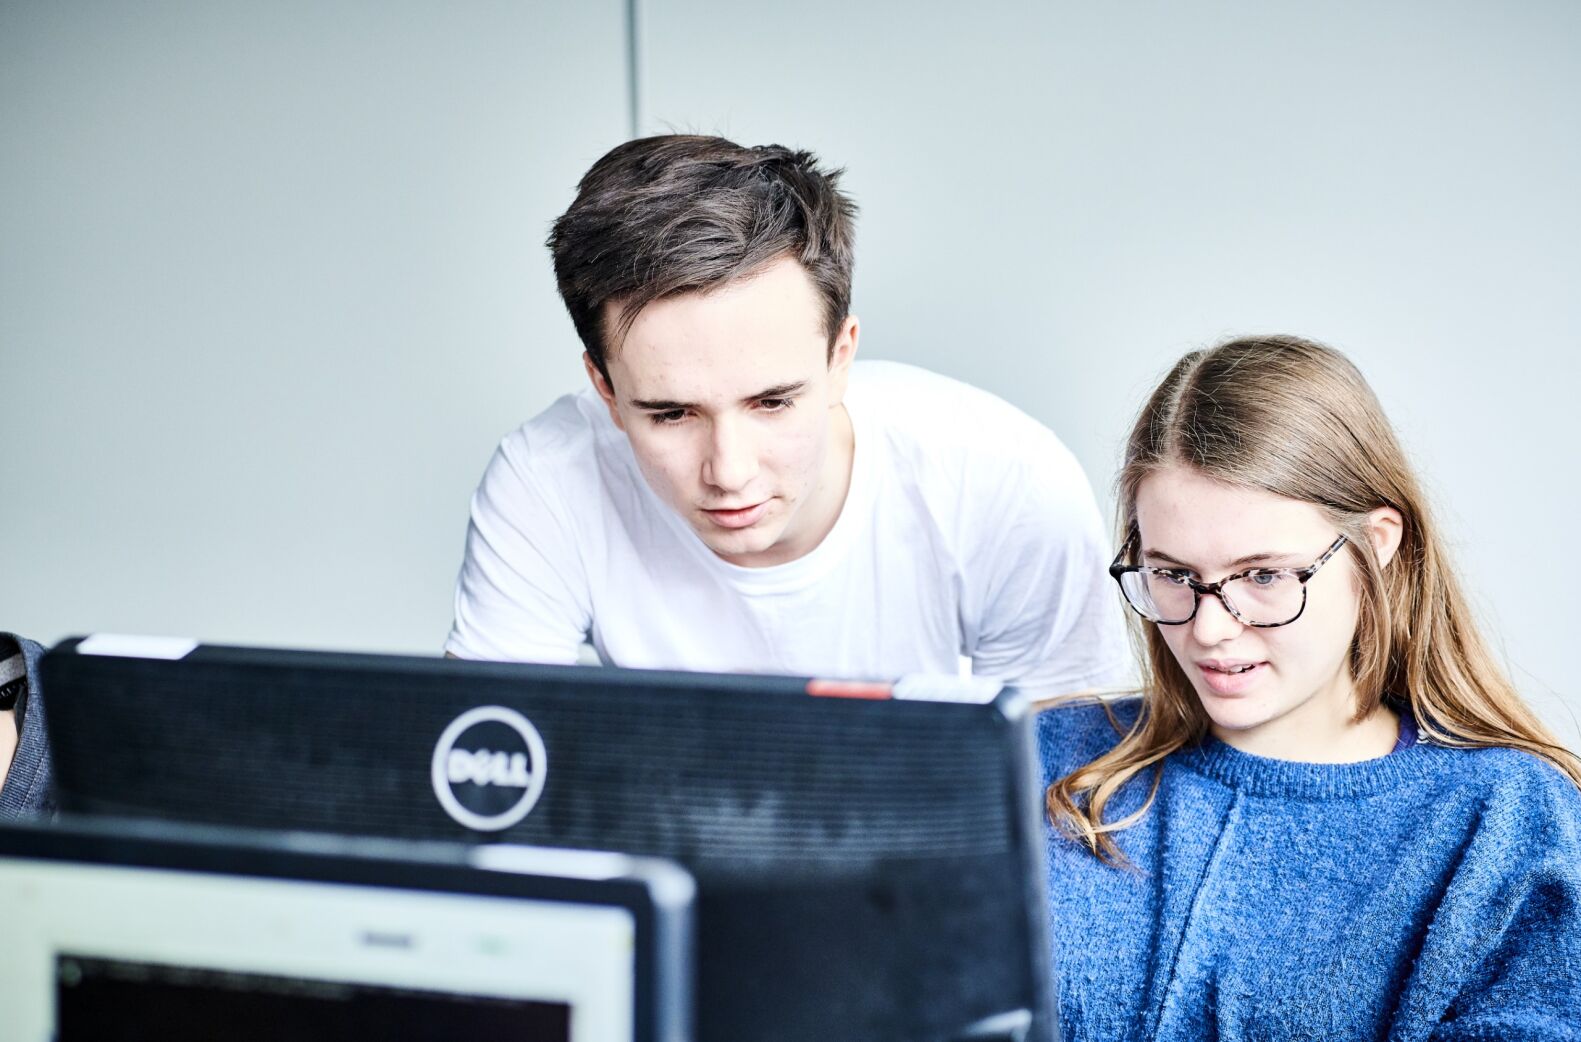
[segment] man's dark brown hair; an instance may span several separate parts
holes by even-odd
[[[608,379],[607,347],[619,343],[642,308],[660,298],[712,288],[751,274],[782,255],[796,258],[806,270],[822,299],[830,348],[849,311],[853,261],[854,203],[837,189],[840,170],[821,170],[814,155],[776,145],[745,147],[715,136],[666,135],[629,141],[606,154],[582,178],[576,199],[555,223],[549,239],[558,287],[578,333],[599,371]],[[615,329],[605,329],[606,304],[615,304]]]

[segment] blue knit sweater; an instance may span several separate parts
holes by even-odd
[[[1138,825],[1114,834],[1134,869],[1110,868],[1060,832],[1049,832],[1051,910],[1062,1024],[1066,1040],[1330,1039],[1469,1040],[1581,1039],[1581,796],[1565,776],[1538,758],[1506,749],[1454,750],[1424,742],[1389,756],[1357,764],[1319,765],[1265,759],[1212,740],[1166,759],[1156,803]],[[1112,747],[1118,736],[1100,707],[1050,709],[1040,717],[1038,737],[1046,784]],[[1145,771],[1110,802],[1109,821],[1136,810],[1152,779]],[[1120,707],[1126,723],[1136,711],[1135,702]]]

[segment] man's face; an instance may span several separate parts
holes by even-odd
[[[647,483],[719,557],[743,567],[767,566],[796,559],[816,547],[837,519],[845,497],[852,455],[850,425],[841,403],[858,334],[855,318],[847,318],[838,334],[831,359],[819,294],[799,262],[784,257],[749,277],[707,292],[684,294],[650,303],[637,316],[623,342],[607,352],[608,383],[588,360],[589,376],[629,441]]]

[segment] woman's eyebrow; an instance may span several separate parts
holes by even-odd
[[[1260,565],[1270,565],[1281,566],[1300,559],[1300,555],[1293,552],[1283,552],[1266,551],[1243,556],[1230,562],[1228,566],[1232,570],[1244,567],[1250,567]]]
[[[1299,559],[1299,555],[1292,552],[1263,551],[1240,557],[1228,563],[1227,569],[1232,571],[1244,567],[1251,567],[1266,564],[1285,563]],[[1148,548],[1143,551],[1143,557],[1154,559],[1179,568],[1196,571],[1195,567],[1164,551]]]

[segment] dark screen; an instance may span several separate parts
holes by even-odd
[[[312,980],[101,959],[64,954],[57,958],[56,1019],[59,1042],[270,1042],[347,1042],[370,1039],[450,1040],[459,1038],[510,1039],[519,1042],[569,1042],[571,1010],[566,1004],[411,990],[358,983]]]

